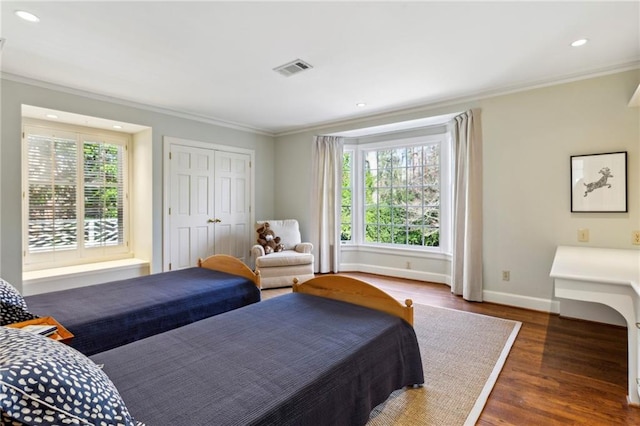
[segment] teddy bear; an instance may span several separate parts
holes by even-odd
[[[281,243],[281,238],[275,235],[274,231],[270,228],[270,224],[266,222],[257,229],[258,237],[257,242],[264,248],[265,254],[268,254],[284,250],[284,244]]]

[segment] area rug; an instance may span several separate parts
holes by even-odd
[[[366,426],[411,425],[472,425],[476,423],[504,364],[521,326],[520,322],[443,308],[414,304],[414,326],[420,347],[426,384],[421,388],[395,391],[385,402],[374,409]]]
[[[441,426],[474,425],[478,419],[521,327],[520,322],[444,308],[414,304],[414,327],[418,340],[423,364],[425,383],[421,388],[395,391],[388,399],[373,410],[366,426]],[[291,289],[263,290],[263,300],[288,293]]]

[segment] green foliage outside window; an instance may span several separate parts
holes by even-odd
[[[352,241],[352,225],[353,227],[352,218],[352,202],[353,198],[352,183],[352,152],[345,152],[343,155],[343,162],[342,185],[341,198],[342,202],[341,213],[341,241]]]
[[[364,242],[402,245],[439,247],[440,177],[440,150],[438,144],[366,151],[364,167]],[[342,214],[342,240],[351,240],[351,228],[345,229],[346,218],[351,219],[352,191],[345,177],[352,172],[352,156],[345,154],[342,196],[343,207]]]

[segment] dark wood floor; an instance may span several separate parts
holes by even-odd
[[[488,303],[471,303],[451,294],[448,286],[358,273],[348,273],[353,276],[363,279],[379,287],[400,300],[411,298],[416,303],[438,306],[499,317],[522,322],[522,327],[477,425],[640,425],[640,408],[629,407],[626,400],[627,386],[627,337],[625,328],[578,320],[563,318],[556,315]]]

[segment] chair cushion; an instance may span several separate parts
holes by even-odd
[[[273,253],[267,256],[262,256],[256,259],[256,266],[258,269],[267,267],[286,266],[301,265],[313,263],[313,255],[308,253],[300,253],[293,250],[285,250],[281,252]]]
[[[260,226],[265,222],[269,222],[271,228],[277,237],[280,237],[281,243],[285,245],[285,250],[289,250],[294,249],[296,245],[302,242],[298,221],[294,219],[286,219],[284,220],[276,220],[258,221],[256,230]]]

